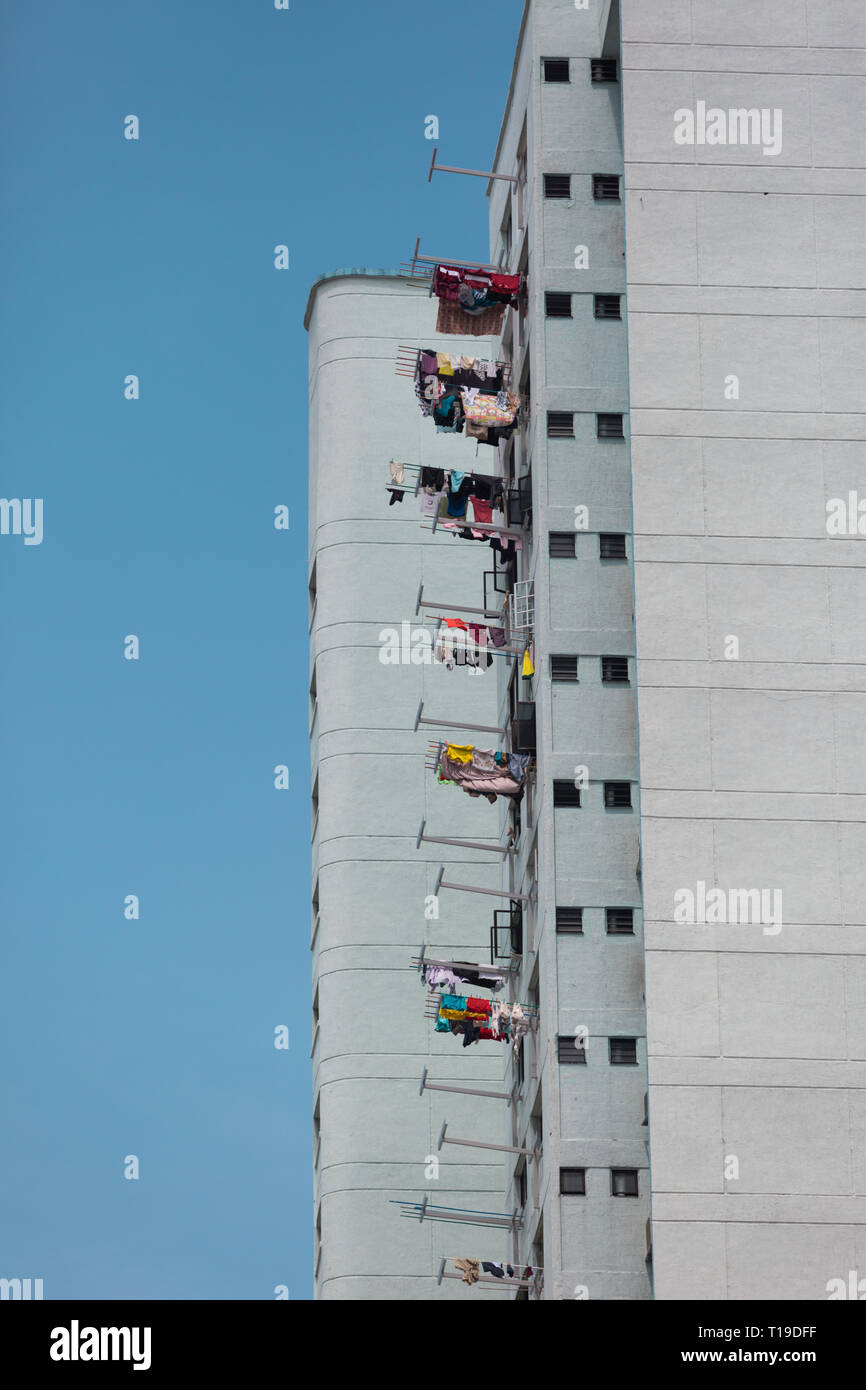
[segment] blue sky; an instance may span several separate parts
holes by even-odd
[[[0,50],[2,313],[0,497],[44,499],[43,543],[0,534],[0,808],[3,854],[0,875],[0,1277],[43,1278],[45,1298],[271,1299],[280,1284],[296,1299],[311,1297],[309,806],[306,478],[307,341],[302,320],[311,281],[341,266],[398,266],[421,234],[423,251],[486,258],[485,182],[441,174],[428,186],[424,116],[438,115],[443,162],[489,168],[508,86],[522,0],[468,0],[457,23],[435,7],[294,0],[286,13],[267,0],[1,1]],[[273,247],[290,246],[290,270],[274,270]],[[290,531],[273,529],[276,505],[290,506]],[[274,789],[275,765],[290,767],[291,789]],[[139,117],[140,140],[123,139],[124,117]],[[140,638],[140,660],[123,659],[127,634]],[[140,377],[140,400],[123,399],[127,375]],[[273,1048],[276,1026],[290,1028],[289,1051]],[[124,918],[126,895],[139,895],[140,919]],[[140,1160],[138,1181],[123,1177],[128,1154]]]

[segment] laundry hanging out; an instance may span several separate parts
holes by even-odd
[[[422,373],[416,380],[416,392],[423,414],[432,418],[438,433],[465,433],[468,437],[495,447],[500,440],[509,438],[516,428],[520,410],[520,397],[501,387],[494,391],[481,386],[461,384],[456,379],[434,374],[426,375]]]
[[[441,784],[454,784],[473,797],[484,795],[492,805],[500,795],[518,800],[522,798],[526,773],[531,755],[523,753],[504,753],[499,751],[479,749],[471,745],[460,746],[449,744],[441,753],[438,764],[437,779]]]
[[[420,516],[424,518],[436,517],[438,529],[448,530],[461,539],[487,543],[493,549],[505,555],[523,548],[522,536],[499,534],[508,527],[505,511],[519,494],[500,477],[481,473],[422,466],[420,470],[418,498]],[[386,488],[390,495],[388,504],[393,505],[414,489],[406,482],[405,465],[392,460]],[[482,530],[472,522],[491,528],[496,530]]]
[[[495,1032],[490,1025],[491,1002],[483,999],[444,994],[441,999],[435,1025],[435,1032],[449,1032],[462,1037],[464,1049],[479,1040],[494,1041],[507,1041],[507,1031]]]
[[[517,1278],[524,1282],[533,1278],[536,1273],[540,1274],[542,1271],[529,1266],[524,1267],[523,1272],[515,1274],[515,1269],[512,1264],[505,1262],[479,1261],[476,1257],[454,1258],[453,1263],[456,1269],[462,1272],[462,1282],[472,1285],[479,1282],[482,1272],[497,1278]]]
[[[422,467],[419,500],[421,517],[438,517],[438,527],[452,531],[462,539],[486,542],[501,553],[522,548],[522,538],[514,536],[502,536],[472,527],[468,513],[468,503],[472,506],[472,520],[483,525],[505,527],[505,487],[501,478],[453,470],[448,475],[441,469]]]
[[[418,353],[414,380],[415,390],[423,415],[431,414],[434,400],[439,398],[434,383],[459,387],[477,388],[489,393],[497,393],[505,387],[508,371],[505,363],[478,357],[444,353],[422,348]]]
[[[479,336],[491,336],[501,332],[505,307],[517,305],[521,284],[521,277],[463,267],[462,266],[436,265],[433,275],[433,292],[440,301],[436,327],[437,333]]]
[[[459,995],[442,994],[434,1027],[436,1032],[450,1032],[461,1037],[465,1048],[479,1041],[510,1041],[516,1055],[522,1038],[529,1032],[530,1021],[526,1011],[521,1004]]]
[[[507,972],[462,962],[452,962],[447,966],[424,964],[421,971],[421,982],[431,988],[445,989],[447,985],[451,993],[458,994],[460,984],[472,984],[478,987],[488,988],[495,992],[503,986]]]
[[[454,669],[455,665],[483,669],[492,665],[492,655],[488,647],[503,647],[507,642],[504,628],[464,622],[459,619],[444,619],[445,627],[436,633],[433,648],[433,660],[441,663],[449,670]]]

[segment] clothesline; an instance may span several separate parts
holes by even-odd
[[[412,491],[416,497],[420,489],[422,474],[431,466],[407,463],[392,458],[389,462],[389,478],[385,485],[387,489],[398,488],[405,492]],[[498,488],[504,492],[510,490],[508,480],[501,475],[491,475],[473,470],[450,468],[437,466],[432,471],[443,474],[444,479],[450,480],[452,473],[457,473],[461,478],[468,477],[477,482],[488,485],[491,489]],[[404,485],[395,481],[400,475],[400,471],[418,474],[413,485],[410,481]]]
[[[437,1018],[443,998],[464,998],[469,1002],[477,996],[468,996],[452,995],[445,993],[445,982],[443,982],[441,992],[430,988],[428,983],[428,988],[425,1000],[425,1016]],[[508,1001],[509,1007],[516,1002],[526,1015],[533,1018],[540,1017],[540,1010],[537,1006],[533,1006],[515,1001]],[[496,988],[480,981],[474,986],[478,988]],[[486,1004],[491,1005],[498,1001],[492,1000],[483,1000]]]
[[[461,539],[481,541],[502,552],[522,548],[522,530],[508,525],[507,520],[514,498],[520,496],[519,489],[510,488],[501,476],[478,473],[470,470],[447,469],[423,464],[414,486],[414,495],[418,497],[420,517],[431,519],[433,532],[441,524],[443,528],[457,532]],[[389,506],[401,501],[413,488],[406,480],[407,465],[398,460],[391,460],[386,490],[391,494]],[[469,514],[469,501],[472,505],[471,520]]]
[[[444,665],[448,670],[461,666],[476,670],[491,666],[493,655],[500,655],[507,658],[520,657],[525,653],[526,647],[509,645],[508,629],[498,626],[489,626],[440,616],[436,620],[432,646],[434,662]]]
[[[472,1257],[442,1257],[437,1277],[437,1283],[441,1284],[443,1278],[459,1280],[469,1285],[482,1284],[501,1284],[529,1288],[534,1284],[540,1286],[543,1281],[543,1268],[535,1266],[514,1264],[510,1261],[485,1261]],[[462,1273],[458,1274],[446,1272],[445,1266],[449,1260]],[[516,1272],[522,1269],[522,1273]]]
[[[426,942],[421,948],[419,955],[411,958],[410,966],[421,974],[422,984],[425,983],[427,966],[451,971],[458,977],[460,982],[471,983],[476,982],[469,978],[469,974],[484,975],[489,978],[497,977],[502,981],[513,972],[513,966],[461,961],[427,956]]]
[[[398,345],[395,369],[396,374],[415,378],[420,374],[422,354],[448,359],[449,366],[456,361],[460,363],[466,362],[483,363],[485,367],[489,364],[502,371],[504,380],[509,380],[512,368],[510,362],[497,359],[475,357],[469,354],[440,353],[435,349],[405,345]],[[473,371],[472,367],[461,367],[457,370]]]

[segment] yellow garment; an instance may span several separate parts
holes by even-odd
[[[437,361],[438,371],[440,375],[454,375],[454,370],[451,363],[451,359],[449,355],[444,353],[437,353]]]
[[[448,744],[446,757],[451,761],[463,763],[471,763],[474,745],[468,745],[460,746]]]
[[[488,1021],[489,1014],[465,1010],[447,1009],[440,1008],[439,1013],[439,1017],[444,1019],[456,1021],[462,1021],[468,1019],[479,1021]]]
[[[526,677],[534,675],[534,667],[531,660],[529,647],[524,652],[522,671],[522,675]]]

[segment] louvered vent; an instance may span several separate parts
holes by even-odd
[[[550,660],[550,672],[552,681],[567,681],[576,682],[578,678],[578,659],[576,655],[552,654]]]
[[[594,318],[599,319],[612,319],[617,320],[621,319],[621,296],[614,294],[595,294],[594,299]]]
[[[574,421],[573,412],[553,411],[547,411],[547,438],[574,438]]]
[[[593,198],[602,201],[609,200],[620,201],[620,182],[619,175],[601,174],[594,174],[592,178]]]
[[[572,318],[572,297],[570,293],[560,292],[545,292],[545,313],[548,318]]]
[[[566,174],[544,174],[544,197],[550,199],[571,199],[571,176]],[[617,198],[619,181],[616,175],[617,189]]]
[[[564,934],[583,934],[582,913],[582,908],[578,907],[556,906],[556,932]]]
[[[550,532],[549,537],[549,555],[553,558],[575,558],[575,536],[573,532]]]
[[[606,908],[606,930],[608,935],[634,935],[633,908]]]
[[[604,806],[609,809],[622,808],[630,808],[632,804],[631,799],[631,784],[627,782],[604,782]]]
[[[553,786],[553,803],[555,807],[581,807],[581,793],[571,780],[555,780]]]
[[[596,415],[597,431],[597,439],[624,439],[623,415],[607,413]]]
[[[625,534],[601,533],[599,537],[599,550],[600,558],[606,560],[627,560],[626,539]]]
[[[620,656],[607,656],[602,658],[602,682],[607,683],[627,683],[629,679],[628,658]]]
[[[590,60],[592,83],[608,83],[617,81],[617,60],[600,58]]]

